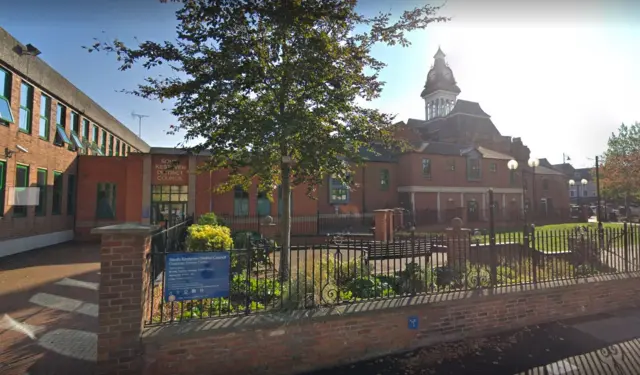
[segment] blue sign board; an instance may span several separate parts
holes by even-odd
[[[419,326],[419,317],[415,316],[412,316],[408,317],[408,329],[411,330],[418,330]]]
[[[230,252],[205,252],[203,253],[171,253],[166,255],[165,282],[165,300],[169,302],[211,298],[228,297],[230,293]]]

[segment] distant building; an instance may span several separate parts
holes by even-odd
[[[566,185],[569,193],[570,200],[572,204],[596,204],[597,200],[597,184],[592,173],[593,168],[575,168],[569,163],[565,163],[561,164],[557,164],[553,166],[557,170],[561,171],[565,174],[567,183]],[[588,181],[586,185],[582,185],[581,182],[583,179]],[[573,180],[575,183],[572,187],[569,183],[569,180]]]

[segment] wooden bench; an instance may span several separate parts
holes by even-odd
[[[406,241],[385,242],[372,242],[366,251],[366,260],[371,260],[398,259],[426,256],[431,256],[432,251],[430,242],[422,240],[420,241],[415,241],[412,249],[412,245],[411,241]]]

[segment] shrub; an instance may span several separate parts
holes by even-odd
[[[216,214],[212,212],[204,214],[200,216],[197,222],[198,225],[211,225],[215,226],[218,225],[223,226],[225,225],[223,220],[219,218],[218,218]]]
[[[231,249],[233,245],[230,229],[227,227],[216,225],[192,225],[187,229],[188,233],[186,243],[187,247],[187,251],[210,251]]]

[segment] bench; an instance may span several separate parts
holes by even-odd
[[[431,242],[420,240],[422,241],[415,241],[412,249],[412,245],[411,241],[378,242],[372,242],[366,251],[366,260],[373,260],[396,259],[408,258],[426,256],[432,256]]]

